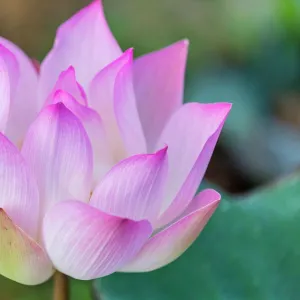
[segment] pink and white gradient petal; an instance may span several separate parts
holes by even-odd
[[[194,196],[204,175],[226,118],[231,108],[231,104],[227,103],[206,104],[194,103],[190,103],[182,106],[171,118],[164,130],[157,147],[166,144],[169,146],[169,171],[168,180],[166,188],[166,196],[163,203],[160,217],[156,224],[156,228],[163,226],[167,224],[180,215],[188,205]]]
[[[143,154],[130,157],[122,161],[112,168],[95,189],[89,204],[108,214],[114,215],[119,217],[132,219],[137,221],[145,219],[151,221],[155,220],[159,212],[163,195],[167,172],[167,147],[154,154]]]
[[[13,54],[18,66],[14,63],[14,72],[9,72],[11,80],[15,82],[11,91],[11,101],[9,118],[7,123],[6,134],[12,142],[19,146],[21,145],[25,134],[30,124],[36,116],[39,108],[36,92],[37,88],[38,76],[36,71],[31,61],[24,52],[11,42],[1,37],[0,38],[0,44],[10,51]]]
[[[136,59],[134,63],[133,73],[134,77],[134,89],[136,94],[137,106],[147,143],[147,148],[150,152],[154,151],[155,146],[159,137],[172,114],[181,106],[183,101],[184,79],[185,69],[189,44],[187,40],[182,40],[158,51],[152,52]]]
[[[43,230],[44,241],[45,247],[55,267],[60,271],[72,277],[83,280],[88,280],[105,276],[114,272],[135,256],[140,250],[152,233],[152,228],[149,222],[145,221],[136,222],[128,219],[124,219],[108,215],[93,207],[79,201],[69,200],[60,203],[54,206],[45,216]]]
[[[0,50],[0,132],[5,132],[9,115],[10,105],[10,97],[11,91],[10,93],[11,87],[9,77],[9,75],[7,67],[4,61],[1,56],[1,47]]]
[[[2,208],[0,208],[0,274],[19,283],[30,285],[34,285],[42,283],[49,279],[52,275],[54,271],[52,264],[43,248],[14,223]],[[28,213],[27,217],[31,217]]]
[[[57,32],[53,48],[48,54],[41,65],[41,74],[39,90],[39,99],[46,99],[53,88],[58,77],[61,72],[71,66],[75,68],[78,81],[83,87],[86,90],[93,77],[103,68],[122,54],[122,52],[117,42],[111,33],[104,15],[102,4],[100,0],[96,0],[81,10],[60,26]]]
[[[114,90],[114,110],[116,119],[120,132],[126,151],[127,156],[147,152],[146,143],[141,123],[137,109],[135,95],[133,85],[133,68],[132,61],[130,61],[126,64],[125,64],[117,75]]]
[[[108,144],[107,137],[104,128],[102,120],[96,111],[88,107],[82,105],[77,102],[71,95],[64,91],[58,90],[53,96],[51,101],[53,104],[61,102],[80,120],[84,127],[88,135],[91,142],[93,153],[93,170],[94,176],[93,189],[98,181],[102,179],[105,174],[111,169],[114,163]]]
[[[115,89],[116,79],[120,71],[124,66],[132,63],[133,55],[132,49],[129,49],[122,55],[98,73],[92,81],[90,87],[88,96],[89,100],[89,105],[98,112],[102,119],[107,135],[109,144],[115,161],[119,161],[127,156],[125,147],[116,117],[115,108]]]
[[[52,103],[52,100],[54,95],[58,90],[62,90],[68,93],[73,97],[81,104],[85,106],[87,106],[87,98],[85,93],[83,89],[80,84],[76,81],[75,69],[73,67],[69,67],[68,69],[64,71],[60,74],[56,83],[52,91],[48,97],[44,105],[48,105]]]
[[[79,119],[70,112],[61,102],[57,104],[50,105],[43,109],[28,131],[22,149],[22,153],[27,162],[34,172],[37,179],[40,194],[41,204],[41,218],[53,204],[71,197],[76,197],[82,201],[88,201],[90,194],[92,181],[93,167],[93,154],[90,141],[85,130]]]
[[[199,193],[192,202],[194,202],[190,208],[184,216],[176,222],[159,232],[149,239],[142,249],[134,259],[118,271],[129,272],[146,272],[154,270],[164,266],[170,263],[179,257],[195,240],[203,229],[220,202],[221,197],[215,190],[208,189]]]
[[[15,95],[20,75],[20,71],[19,64],[17,60],[15,55],[8,49],[4,46],[0,44],[0,57],[2,69],[4,65],[8,74],[10,87],[11,91],[10,96],[12,99]]]
[[[39,197],[38,188],[32,173],[31,173],[19,151],[4,135],[0,133],[0,208],[4,209],[6,212],[16,225],[33,238],[36,238],[38,229],[39,211]]]

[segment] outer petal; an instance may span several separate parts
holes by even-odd
[[[203,190],[194,200],[193,206],[194,210],[188,212],[190,213],[155,235],[147,242],[137,256],[129,263],[122,268],[121,271],[128,272],[145,272],[157,269],[173,261],[181,255],[195,240],[202,230],[217,207],[221,197],[218,193],[213,190]]]
[[[9,50],[13,54],[18,66],[11,64],[10,65],[9,69],[15,69],[14,71],[9,73],[11,80],[15,82],[13,86],[11,103],[9,118],[6,130],[6,134],[16,145],[20,146],[27,130],[30,124],[36,116],[39,106],[38,106],[36,93],[37,87],[37,73],[30,59],[16,46],[12,43],[0,37],[0,44]]]
[[[104,16],[102,5],[100,0],[93,2],[88,6],[80,11],[59,27],[53,48],[42,63],[41,68],[41,77],[39,91],[41,99],[45,99],[52,89],[60,73],[70,66],[74,66],[79,81],[85,89],[96,74],[96,73],[123,53],[122,52],[111,32],[108,26]]]
[[[133,87],[132,65],[132,61],[130,61],[126,64],[125,64],[118,74],[116,80],[114,90],[114,110],[117,122],[121,135],[123,141],[126,149],[127,154],[130,155],[146,152],[146,143],[142,128],[137,109],[135,95]]]
[[[68,69],[64,71],[60,74],[56,83],[50,95],[49,95],[45,104],[48,105],[52,103],[52,100],[54,95],[58,90],[62,90],[68,93],[74,97],[79,103],[86,106],[87,104],[87,100],[86,95],[83,89],[80,84],[76,81],[75,70],[73,67],[69,67]]]
[[[16,225],[23,229],[29,235],[34,238],[36,237],[38,227],[39,209],[39,198],[37,185],[32,175],[25,164],[25,162],[17,148],[3,135],[0,132],[0,208],[4,209]]]
[[[97,112],[87,107],[80,104],[69,94],[63,91],[59,90],[53,95],[52,103],[57,103],[61,102],[71,111],[78,117],[85,128],[91,142],[93,150],[94,172],[94,186],[107,172],[114,164],[112,156],[110,152],[107,137],[104,128],[103,123],[100,117]]]
[[[0,47],[0,132],[4,132],[6,128],[8,118],[9,114],[10,102],[10,84],[8,71],[6,65],[1,57],[1,45]]]
[[[152,155],[136,155],[122,161],[111,170],[98,185],[93,194],[90,203],[91,205],[109,214],[134,220],[140,220],[147,219],[151,221],[156,218],[159,211],[163,194],[163,190],[167,172],[167,162],[166,155],[167,147]]]
[[[39,284],[50,278],[53,273],[52,264],[47,255],[42,248],[21,229],[15,225],[2,208],[0,210],[0,274],[10,279],[26,285],[32,285]],[[27,217],[31,217],[29,214]]]
[[[137,59],[134,63],[134,85],[137,101],[137,106],[147,143],[148,151],[153,151],[159,137],[164,127],[171,116],[182,104],[183,100],[184,81],[184,77],[188,48],[188,40],[183,40],[160,50],[143,56]]]
[[[90,87],[89,96],[90,105],[101,115],[105,129],[108,134],[110,147],[112,151],[116,162],[130,155],[140,153],[144,153],[146,149],[145,143],[138,114],[131,84],[131,77],[132,57],[133,53],[131,48],[120,57],[97,74],[93,80]]]
[[[12,86],[11,93],[11,97],[14,97],[16,92],[17,86],[19,79],[20,75],[20,71],[19,64],[17,60],[15,55],[7,48],[1,44],[0,45],[0,53],[1,65],[3,66],[4,63],[5,67],[5,68],[9,76],[9,81],[11,88]]]
[[[152,232],[151,225],[146,221],[137,222],[108,215],[86,204],[76,201],[71,201],[62,202],[53,207],[47,214],[44,221],[43,231],[45,246],[48,253],[56,268],[62,272],[75,278],[86,280],[92,279],[108,275],[114,272],[135,256],[150,236]]]
[[[89,197],[92,179],[92,150],[90,142],[86,133],[80,121],[61,103],[53,105],[47,106],[40,114],[36,120],[31,126],[26,136],[22,150],[23,155],[35,173],[38,183],[42,208],[42,217],[47,209],[57,202],[72,197],[76,197],[83,201],[87,201]]]
[[[231,108],[231,104],[227,103],[207,104],[191,103],[185,105],[173,115],[163,132],[158,145],[167,144],[169,147],[169,175],[165,200],[162,207],[162,215],[156,226],[160,227],[170,222],[179,215],[180,215],[190,202],[195,194],[198,187],[203,177],[227,115]]]

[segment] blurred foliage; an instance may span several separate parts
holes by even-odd
[[[134,46],[138,55],[164,46],[177,40],[187,37],[192,41],[190,60],[199,66],[199,62],[225,51],[240,55],[250,55],[258,47],[258,43],[267,33],[281,30],[284,26],[292,31],[299,19],[299,11],[297,1],[291,0],[266,0],[262,2],[258,0],[249,1],[245,0],[189,0],[185,1],[177,0],[129,0],[125,1],[113,0],[103,0],[106,14],[113,32],[124,49]],[[87,4],[89,0],[57,0],[44,2],[36,0],[1,0],[0,5],[0,33],[23,47],[30,55],[42,58],[53,42],[56,27],[80,8]],[[195,65],[191,63],[191,68]]]
[[[298,281],[300,274],[300,250],[298,246],[299,234],[300,218],[300,175],[298,174],[260,190],[252,194],[244,196],[237,201],[226,195],[216,212],[192,247],[175,262],[155,272],[135,274],[117,273],[95,282],[95,289],[102,294],[104,300],[157,300],[182,299],[197,300],[201,299],[218,300],[234,300],[244,299],[267,300],[298,299],[300,292],[300,287]]]
[[[288,33],[296,38],[299,38],[300,34],[300,18],[299,20],[300,12],[300,2],[296,0],[278,0],[277,12],[282,23],[286,29]]]
[[[51,300],[53,291],[52,292],[53,284],[52,280],[40,285],[36,286],[26,286],[22,285],[0,276],[0,280],[1,294],[0,299],[3,300]],[[75,300],[92,300],[91,283],[89,282],[76,280],[72,279],[70,282],[70,299]]]

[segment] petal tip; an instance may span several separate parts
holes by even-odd
[[[69,73],[74,74],[75,74],[75,68],[71,65],[64,71],[62,71],[61,76],[69,74]]]
[[[54,95],[54,99],[55,99],[59,98],[63,95],[67,93],[63,91],[64,90],[59,89],[55,91]],[[58,101],[56,102],[55,100],[55,104],[59,103],[57,102],[61,102],[63,101]]]
[[[205,189],[196,195],[190,205],[187,209],[185,213],[185,215],[190,215],[188,214],[193,213],[196,211],[206,211],[212,215],[212,214],[215,210],[219,204],[221,200],[221,194],[213,189]]]
[[[71,100],[72,101],[76,101],[69,93],[61,89],[57,89],[59,90],[56,90],[53,96],[53,101],[52,103],[53,105],[60,104],[64,105],[65,108],[68,109],[66,105],[67,102]],[[59,108],[59,107],[55,109],[59,109],[62,110],[62,108]]]
[[[223,109],[228,111],[228,113],[231,109],[233,104],[229,102],[222,102],[218,103],[218,104],[223,107]]]
[[[70,112],[69,111],[63,102],[59,101],[53,104],[49,105],[43,109],[41,113],[44,113],[48,115],[50,120],[52,119],[50,118],[56,117],[59,115],[64,114],[68,112]],[[64,93],[62,90],[60,94],[59,92],[59,98],[61,95],[62,97]]]
[[[179,41],[176,43],[174,44],[177,44],[183,47],[184,48],[188,48],[190,43],[189,39],[185,38],[186,39],[183,39]]]
[[[157,151],[154,155],[157,157],[163,158],[167,155],[168,149],[168,145],[165,145],[164,148],[161,149]]]
[[[74,26],[83,19],[97,18],[99,13],[100,18],[104,17],[102,1],[100,0],[95,0],[91,2],[91,3],[84,7],[76,13],[68,20],[59,27],[57,31],[56,39],[56,43],[58,42],[59,38],[60,37],[64,36],[65,33]]]
[[[184,104],[185,109],[190,110],[188,111],[192,114],[197,114],[202,111],[202,113],[209,114],[216,116],[218,116],[224,119],[226,118],[231,109],[232,105],[231,103],[225,102],[209,103],[189,102],[191,103]]]
[[[123,58],[126,62],[126,63],[134,61],[133,60],[134,50],[133,46],[132,48],[127,49],[124,53],[120,58]]]

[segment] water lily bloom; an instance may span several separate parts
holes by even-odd
[[[144,272],[159,268],[173,261],[187,249],[200,233],[220,201],[220,195],[212,189],[205,190],[194,196],[203,177],[231,105],[227,103],[206,104],[192,103],[182,105],[184,76],[188,42],[184,40],[155,52],[133,59],[133,50],[122,51],[107,25],[100,1],[94,1],[59,27],[53,47],[41,64],[38,72],[30,59],[16,46],[0,37],[0,241],[0,274],[24,284],[37,284],[47,280],[56,269],[72,277],[85,280],[101,277],[117,271],[130,272]]]

